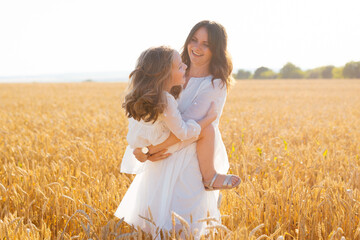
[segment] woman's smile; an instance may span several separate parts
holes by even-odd
[[[198,53],[193,50],[190,52],[196,57],[200,57],[204,55],[199,53]]]

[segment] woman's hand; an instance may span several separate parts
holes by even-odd
[[[142,153],[141,148],[136,148],[133,152],[133,153],[138,161],[143,162],[144,162],[147,160],[154,162],[165,159],[171,155],[171,153],[166,153],[167,149],[162,150],[156,153],[149,155],[145,155],[147,154]]]

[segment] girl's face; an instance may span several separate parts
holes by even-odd
[[[177,51],[174,51],[173,62],[172,60],[171,81],[171,87],[179,85],[183,85],[185,82],[185,74],[187,67],[187,65],[182,62],[180,55]]]
[[[204,65],[209,65],[212,57],[212,54],[209,47],[208,36],[208,32],[206,28],[205,27],[201,27],[195,32],[187,46],[187,48],[191,63],[197,65],[203,66]]]

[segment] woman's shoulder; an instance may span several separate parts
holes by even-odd
[[[211,75],[205,77],[199,78],[194,77],[190,78],[188,85],[185,89],[187,96],[191,93],[196,94],[196,95],[200,93],[214,92],[219,92],[226,91],[226,86],[223,85],[223,81],[219,78],[215,78]]]
[[[226,90],[226,86],[225,86],[223,81],[219,78],[215,78],[211,75],[207,77],[204,80],[205,86],[203,87],[211,88],[209,87],[213,88],[217,88],[221,89],[225,88]]]

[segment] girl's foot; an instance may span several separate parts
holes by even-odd
[[[226,189],[230,189],[236,187],[240,184],[241,180],[238,176],[234,175],[227,175],[215,173],[215,174],[211,181],[203,181],[204,186],[207,191],[217,190]]]

